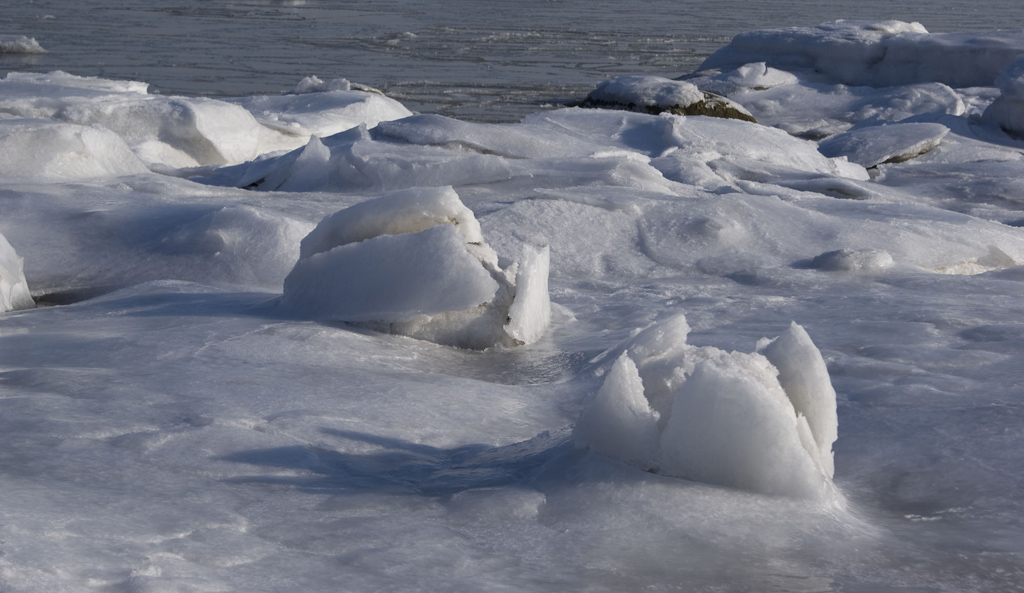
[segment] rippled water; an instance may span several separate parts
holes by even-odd
[[[655,0],[641,4],[609,0],[572,1],[562,0],[386,0],[363,4],[337,0],[130,0],[118,1],[36,0],[32,2],[7,2],[0,10],[0,33],[33,36],[51,53],[33,57],[0,55],[0,72],[63,70],[77,74],[148,81],[156,92],[195,95],[228,96],[288,91],[302,76],[342,77],[381,88],[416,111],[444,113],[474,120],[509,121],[545,106],[579,97],[605,77],[627,73],[649,73],[672,77],[692,71],[704,58],[740,31],[817,23],[841,18],[917,20],[933,31],[1024,26],[1024,5],[1018,1],[895,3],[879,0],[795,0],[783,3],[766,0],[721,0],[714,2]]]

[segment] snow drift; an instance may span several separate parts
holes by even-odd
[[[578,445],[654,472],[775,495],[830,501],[839,497],[831,481],[834,472],[832,445],[837,437],[836,397],[824,361],[805,330],[795,323],[777,339],[759,341],[756,353],[727,352],[713,347],[695,347],[686,343],[689,326],[682,314],[643,331],[629,341],[609,372],[599,392],[582,413],[573,431]]]
[[[483,240],[479,223],[452,188],[419,188],[395,192],[349,207],[325,218],[301,243],[300,259],[284,282],[283,305],[302,316],[348,322],[445,344],[471,348],[525,344],[538,339],[551,318],[547,284],[549,250],[526,247],[520,262],[501,269],[497,255]]]

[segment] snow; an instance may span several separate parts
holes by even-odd
[[[625,76],[601,82],[588,96],[591,100],[626,105],[632,104],[642,107],[655,107],[668,108],[676,105],[685,106],[701,101],[704,97],[702,92],[690,83],[649,76]]]
[[[150,94],[145,83],[59,74],[9,74],[0,84],[0,383],[0,589],[21,592],[73,590],[373,590],[618,591],[686,588],[696,591],[1013,591],[1024,575],[1021,406],[1024,144],[1011,133],[1017,92],[1021,33],[928,33],[913,23],[882,22],[743,34],[687,83],[741,103],[761,122],[582,108],[550,109],[501,125],[407,112],[395,101],[341,82],[303,80],[296,93],[227,99]],[[970,88],[932,74],[944,60],[952,78],[970,72],[990,77]]]

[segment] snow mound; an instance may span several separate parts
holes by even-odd
[[[417,188],[395,192],[349,207],[325,218],[302,242],[299,261],[285,280],[283,305],[305,317],[347,322],[444,344],[481,349],[496,345],[512,346],[533,342],[541,336],[551,317],[547,287],[549,248],[524,247],[522,262],[501,269],[496,253],[483,240],[478,222],[451,187],[439,188]]]
[[[23,270],[23,258],[17,255],[16,251],[2,234],[0,234],[0,312],[31,308],[35,306],[29,291],[28,286]]]
[[[579,106],[584,107],[606,107],[631,110],[656,114],[666,111],[678,115],[703,115],[750,121],[755,121],[749,112],[740,105],[723,97],[704,92],[691,83],[652,76],[621,76],[600,83]]]
[[[0,35],[0,54],[9,54],[36,55],[49,53],[34,39],[24,36]]]
[[[31,178],[55,181],[124,176],[148,172],[147,168],[134,154],[119,136],[107,129],[99,126],[85,126],[34,119],[0,118],[0,176],[11,178]]]
[[[715,52],[700,66],[699,70],[732,70],[749,63],[764,62],[771,67],[787,71],[812,74],[829,82],[880,87],[929,82],[939,82],[956,87],[990,86],[1003,68],[1024,52],[1024,36],[1020,32],[1004,31],[977,33],[929,33],[921,24],[896,21],[871,22],[839,20],[817,26],[755,31],[737,35],[729,45]]]
[[[829,138],[819,143],[819,151],[827,157],[845,157],[850,161],[868,168],[885,163],[903,162],[935,149],[950,130],[945,125],[934,123],[899,123],[886,125],[858,128]]]
[[[682,314],[639,333],[627,343],[596,396],[582,412],[573,432],[577,445],[657,473],[770,494],[830,502],[839,498],[831,479],[834,473],[832,446],[837,437],[836,396],[820,353],[804,329],[795,323],[775,340],[761,340],[755,353],[728,352],[712,347],[695,347],[686,343],[689,327]]]

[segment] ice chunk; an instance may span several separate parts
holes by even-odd
[[[349,322],[380,330],[462,347],[485,348],[496,345],[512,346],[537,341],[551,318],[547,289],[548,249],[524,248],[523,261],[504,270],[499,267],[496,253],[484,243],[479,224],[451,187],[443,188],[417,188],[393,193],[349,207],[325,218],[302,242],[300,259],[284,282],[283,305],[300,316]]]
[[[260,124],[280,134],[277,138],[266,135],[261,139],[260,153],[280,149],[291,150],[305,143],[312,134],[322,138],[362,125],[372,127],[383,121],[393,120],[411,116],[411,112],[400,103],[379,93],[341,79],[325,82],[315,77],[308,77],[300,82],[291,94],[253,96],[227,100],[248,110]]]
[[[644,387],[636,366],[626,353],[622,353],[613,365],[596,396],[581,415],[574,427],[573,434],[577,445],[646,469],[652,469],[657,456],[659,433],[657,423],[659,414],[652,410],[644,396]]]
[[[300,155],[310,148],[309,144],[292,152],[216,171],[213,175],[194,180],[215,185],[228,185],[264,191],[270,191],[293,188],[346,191],[385,192],[414,187],[454,186],[507,180],[513,175],[506,159],[496,155],[475,153],[455,148],[411,145],[375,139],[381,134],[371,134],[363,124],[355,128],[324,138],[320,141],[330,152],[328,159],[318,158],[318,172],[305,167],[301,174],[315,177],[317,186],[312,186],[310,180],[302,180],[295,168]]]
[[[85,126],[34,119],[0,118],[0,176],[8,178],[29,177],[50,180],[71,180],[139,174],[148,172],[147,168],[132,152],[122,139],[107,129],[97,126]]]
[[[794,322],[789,329],[773,341],[763,346],[760,351],[778,370],[778,380],[795,409],[797,414],[805,417],[816,446],[808,451],[821,465],[828,477],[834,476],[834,466],[832,458],[832,446],[838,437],[838,422],[836,398],[824,360],[804,328]]]
[[[304,258],[344,245],[383,235],[394,235],[419,232],[442,224],[451,223],[458,229],[466,243],[482,243],[483,239],[479,223],[471,211],[460,200],[457,193],[450,187],[433,188],[414,188],[392,192],[383,199],[365,201],[326,217],[302,242],[300,257]]]
[[[743,65],[731,71],[722,72],[688,81],[695,85],[699,81],[699,89],[726,96],[741,90],[765,90],[776,87],[798,83],[798,79],[794,74],[770,67],[764,62],[757,62]]]
[[[729,45],[715,52],[700,66],[699,70],[731,70],[753,62],[766,62],[768,66],[792,72],[804,72],[817,78],[850,85],[895,86],[927,82],[939,82],[956,87],[989,86],[1001,70],[1024,52],[1024,37],[1019,32],[999,31],[980,33],[929,33],[921,24],[896,21],[871,22],[839,20],[817,26],[755,31],[737,35]]]
[[[292,92],[294,94],[304,94],[324,92],[349,91],[353,88],[351,84],[346,78],[336,79],[325,82],[318,77],[314,75],[303,78],[295,87]]]
[[[832,482],[833,468],[831,447],[837,436],[836,396],[820,353],[804,330],[795,323],[778,339],[759,343],[761,353],[728,352],[712,347],[698,347],[687,344],[688,325],[684,316],[680,315],[645,329],[628,341],[596,398],[584,409],[574,434],[578,445],[659,473],[765,493],[831,502],[836,495]]]
[[[0,54],[11,54],[34,55],[49,53],[34,39],[26,36],[6,35],[0,35]]]
[[[935,149],[950,130],[945,126],[935,123],[900,123],[886,125],[858,128],[822,141],[819,145],[820,152],[829,157],[845,157],[850,161],[869,168],[880,164],[905,161]]]
[[[476,307],[491,301],[499,286],[488,272],[469,251],[454,225],[443,224],[420,232],[397,235],[383,235],[302,257],[284,282],[285,304],[313,317],[358,322],[366,321],[397,322],[408,321],[418,315],[427,315]]]
[[[823,500],[831,486],[829,478],[820,471],[802,444],[793,407],[775,377],[775,369],[762,356],[734,354],[702,360],[674,397],[671,415],[661,437],[661,473],[770,494]]]
[[[34,302],[30,294],[23,270],[23,258],[18,255],[13,247],[1,233],[0,236],[0,312],[30,308],[34,307]]]
[[[982,122],[1000,127],[1006,132],[1020,136],[1024,136],[1024,56],[1008,65],[1000,74],[995,83],[1000,91],[1000,95],[982,114]]]
[[[151,96],[134,100],[120,97],[92,102],[67,105],[55,114],[55,118],[85,125],[99,124],[119,134],[145,162],[176,167],[231,164],[252,160],[258,153],[259,125],[249,113],[236,105],[208,98],[182,98]]]
[[[548,246],[538,249],[530,245],[524,245],[522,258],[518,265],[515,281],[515,297],[509,309],[509,320],[504,330],[514,339],[523,343],[531,343],[537,341],[551,321],[551,307],[548,286],[548,280],[550,263],[550,250]]]
[[[55,72],[48,74],[10,73],[0,83],[0,109],[17,117],[46,119],[82,125],[101,125],[121,136],[140,158],[150,164],[174,167],[238,163],[253,159],[257,153],[260,125],[244,108],[226,102],[205,98],[166,97],[147,94],[145,83],[109,81]]]

